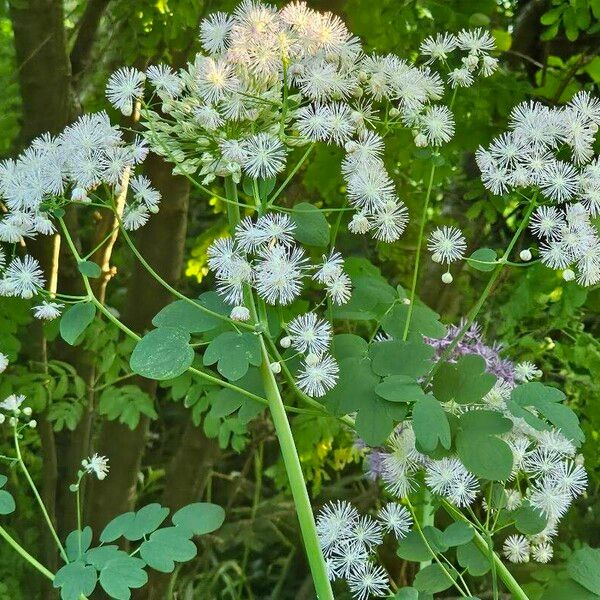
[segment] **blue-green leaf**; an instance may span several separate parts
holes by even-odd
[[[53,583],[53,588],[61,588],[61,600],[80,600],[82,595],[86,597],[92,594],[96,586],[97,580],[97,573],[93,566],[86,565],[81,561],[76,561],[67,564],[57,571]]]
[[[134,349],[130,359],[131,369],[136,373],[149,379],[162,380],[176,378],[190,367],[194,358],[193,348],[189,345],[190,337],[189,333],[178,328],[170,327],[160,327],[148,333],[139,341]]]
[[[62,338],[70,345],[74,345],[79,337],[90,324],[93,320],[96,312],[96,308],[94,304],[90,302],[76,303],[63,313],[60,322],[60,333]]]
[[[220,528],[224,521],[225,517],[225,512],[221,506],[212,503],[198,502],[186,506],[177,511],[172,518],[173,524],[188,531],[190,535],[201,535],[212,532]]]
[[[221,334],[210,342],[203,356],[203,364],[208,366],[217,363],[217,370],[230,381],[236,381],[248,373],[249,365],[260,366],[262,359],[260,343],[257,336],[250,333],[238,333],[229,331]]]

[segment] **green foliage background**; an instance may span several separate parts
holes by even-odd
[[[156,402],[150,394],[127,379],[131,343],[120,338],[115,329],[97,320],[86,332],[80,347],[91,353],[98,368],[98,419],[115,420],[134,430],[143,415],[152,421],[136,490],[136,506],[153,501],[163,495],[168,467],[188,419],[213,443],[216,457],[208,472],[205,493],[228,508],[228,519],[216,538],[203,542],[198,558],[180,571],[171,593],[182,598],[306,598],[307,569],[298,552],[298,536],[283,469],[270,422],[262,410],[244,409],[223,391],[206,385],[185,374],[161,383]],[[580,89],[597,89],[600,78],[600,3],[593,0],[554,0],[550,2],[483,0],[339,0],[309,2],[314,8],[338,11],[371,51],[413,56],[423,38],[438,31],[473,26],[490,27],[503,54],[501,72],[461,94],[455,107],[457,126],[455,138],[443,150],[435,181],[435,196],[430,215],[432,224],[457,224],[473,246],[501,247],[510,235],[514,200],[491,197],[480,184],[473,158],[475,148],[503,129],[512,106],[527,97],[560,104]],[[549,269],[534,267],[510,271],[500,293],[493,296],[479,320],[489,340],[501,340],[510,359],[535,361],[548,380],[562,388],[582,421],[587,440],[583,450],[591,480],[587,498],[578,504],[561,531],[563,558],[583,543],[600,545],[600,517],[593,510],[599,499],[600,457],[597,451],[600,428],[600,291],[565,282]],[[121,64],[142,66],[160,60],[179,65],[197,48],[196,33],[199,20],[211,11],[232,9],[236,2],[217,0],[111,0],[101,22],[91,60],[82,77],[78,100],[85,111],[104,109],[103,84],[111,70]],[[86,409],[86,391],[82,376],[71,365],[69,356],[50,356],[49,373],[39,373],[27,359],[27,330],[31,320],[28,303],[0,298],[0,349],[17,362],[9,377],[0,378],[0,399],[14,391],[27,394],[35,411],[44,411],[56,433],[73,431]],[[377,488],[362,477],[361,459],[352,439],[335,418],[318,420],[304,415],[294,418],[293,429],[306,475],[319,502],[346,497],[367,508],[377,502]],[[186,267],[178,288],[192,298],[212,288],[206,267],[206,248],[225,229],[224,206],[215,198],[208,202],[192,190],[186,244]],[[14,155],[22,117],[9,2],[0,4],[0,156]],[[305,200],[319,206],[339,206],[345,198],[338,150],[320,146],[284,199],[291,205]],[[415,149],[407,132],[386,137],[386,163],[412,216],[419,211],[428,154]],[[416,229],[415,222],[397,245],[370,247],[341,230],[338,243],[344,255],[366,258],[378,266],[392,286],[407,284],[414,253]],[[422,298],[448,322],[464,314],[482,288],[483,274],[456,272],[454,286],[442,287],[436,265],[428,265],[423,277]],[[0,600],[41,597],[38,585],[5,545],[0,545]],[[39,548],[42,542],[29,493],[11,476],[9,480],[19,507],[19,522],[11,522],[26,548]],[[131,259],[125,247],[117,246],[115,260],[120,274],[110,285],[108,304],[121,310],[131,275]],[[555,568],[534,569],[526,566],[522,568],[532,598],[541,598],[547,583],[561,577]],[[72,42],[87,2],[82,0],[65,2],[66,29]],[[40,449],[36,441],[26,447],[36,478],[41,476]],[[401,579],[411,579],[391,548],[388,567]],[[10,443],[0,428],[0,455]],[[50,324],[46,332],[49,341],[57,337],[56,325]],[[536,10],[532,24],[523,15]],[[251,365],[246,384],[253,389]]]

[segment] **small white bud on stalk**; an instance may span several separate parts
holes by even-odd
[[[235,306],[232,310],[230,314],[230,318],[235,321],[245,322],[250,319],[250,313],[249,309],[244,306]]]
[[[26,416],[31,416],[32,412],[32,411],[31,407],[25,407],[23,410],[23,414]]]
[[[280,343],[279,341],[281,347],[285,349],[290,348],[291,344],[291,338],[288,336],[284,336],[286,337],[281,338]]]
[[[316,366],[319,362],[319,358],[316,354],[312,353],[309,353],[306,357],[305,361],[308,366]]]
[[[36,428],[37,424],[37,421],[32,419],[32,420],[29,421],[28,426],[33,429]]]
[[[280,363],[278,362],[274,362],[270,364],[270,368],[271,372],[275,374],[279,374],[281,372],[282,368]]]
[[[529,249],[525,249],[521,251],[519,256],[522,261],[527,262],[531,260],[532,258],[532,254],[530,250]]]
[[[566,282],[571,281],[575,279],[575,273],[570,269],[565,269],[563,272],[563,278]]]
[[[443,273],[441,279],[443,283],[448,284],[452,283],[453,281],[453,277],[450,272]]]

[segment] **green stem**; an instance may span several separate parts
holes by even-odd
[[[54,574],[45,567],[23,548],[1,525],[0,527],[0,536],[23,558],[46,577],[52,581],[54,580]]]
[[[447,578],[463,597],[469,597],[470,593],[469,590],[463,590],[457,581],[446,568],[437,556],[436,552],[434,551],[426,537],[417,517],[416,511],[407,497],[406,499],[408,507],[412,515],[415,526],[423,542],[427,548],[432,558],[437,564]]]
[[[18,433],[15,425],[14,430],[14,441],[17,460],[32,490],[38,504],[47,524],[52,536],[55,541],[60,552],[65,562],[69,562],[66,553],[53,525],[49,515],[40,495],[34,482],[22,458],[18,437]]]
[[[435,165],[432,161],[429,180],[421,217],[419,228],[419,233],[417,243],[414,269],[413,274],[407,314],[403,335],[403,340],[406,340],[408,336],[413,310],[416,294],[420,265],[420,261],[425,225],[427,221],[427,213],[432,190],[435,171]]]
[[[320,546],[310,499],[304,478],[300,461],[291,429],[277,383],[270,367],[270,360],[265,341],[264,333],[259,336],[261,348],[262,360],[260,372],[273,423],[279,444],[298,518],[301,532],[318,600],[334,600],[323,554]],[[249,288],[245,294],[254,323],[258,323],[258,315],[252,292]],[[232,178],[225,178],[226,195],[231,199],[237,198],[237,190]],[[239,220],[239,212],[236,221],[230,221],[230,229],[234,230]],[[230,213],[230,219],[236,219],[235,213]],[[266,321],[263,326],[268,330]],[[264,314],[264,305],[261,309]]]
[[[523,218],[520,224],[499,261],[483,291],[476,303],[469,312],[465,322],[453,340],[447,347],[433,366],[429,373],[425,383],[429,384],[436,372],[449,356],[460,342],[475,320],[481,309],[491,292],[498,278],[506,265],[508,258],[521,235],[528,223],[531,215],[536,205],[536,197],[534,196],[531,200]]]
[[[274,193],[268,201],[267,205],[267,209],[271,208],[275,201],[284,190],[289,182],[297,172],[304,163],[312,151],[316,143],[311,143],[299,161],[276,191]]]
[[[489,556],[494,565],[498,575],[510,593],[512,594],[513,600],[531,600],[523,590],[502,561],[492,549],[490,557],[490,548],[488,543],[484,537],[474,528],[474,542],[481,552]],[[457,509],[451,504],[445,500],[442,500],[442,504],[447,513],[454,518],[471,525],[470,521]]]
[[[292,433],[277,384],[269,366],[269,358],[263,337],[260,337],[263,358],[261,373],[266,396],[269,402],[271,415],[280,446],[282,455],[288,478],[312,575],[318,600],[330,600],[334,598],[328,577],[324,558],[320,546],[311,504]]]

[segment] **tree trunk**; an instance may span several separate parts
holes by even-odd
[[[189,193],[189,182],[184,177],[175,177],[171,174],[172,166],[151,153],[146,162],[146,171],[153,184],[162,193],[161,210],[140,231],[136,239],[137,247],[149,263],[166,281],[173,285],[177,282],[182,270],[187,222],[187,212]],[[96,451],[109,457],[111,469],[109,477],[103,481],[91,481],[88,490],[88,521],[97,534],[108,521],[121,512],[131,510],[134,504],[137,480],[144,451],[148,424],[144,417],[134,431],[116,422],[104,422],[99,436]],[[134,331],[141,333],[148,329],[155,314],[171,300],[169,293],[136,261],[133,268],[123,320]],[[140,378],[134,382],[153,397],[156,389],[156,382]]]
[[[22,104],[22,117],[21,130],[16,144],[17,148],[22,148],[37,136],[45,132],[59,133],[69,121],[71,112],[70,67],[67,51],[63,6],[61,0],[30,0],[26,2],[10,3],[10,14],[14,35],[14,43]],[[43,471],[41,494],[51,519],[56,522],[55,504],[57,477],[57,458],[54,434],[51,426],[42,416],[39,426],[42,451]],[[50,236],[28,244],[28,250],[37,258],[48,275],[50,288],[55,287],[58,268],[58,236]],[[43,371],[47,368],[47,348],[41,322],[34,322],[27,333],[29,356]],[[45,529],[43,539],[43,561],[53,572],[58,565],[56,544]],[[49,597],[52,593],[49,585],[44,583],[43,597]]]

